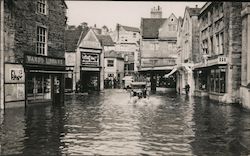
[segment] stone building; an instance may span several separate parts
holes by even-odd
[[[177,30],[178,20],[174,14],[172,14],[167,18],[161,18],[162,11],[161,13],[161,7],[158,7],[156,11],[156,7],[151,10],[152,16],[151,14],[151,18],[141,18],[141,29],[140,52],[140,73],[151,74],[151,80],[157,79],[155,83],[158,83],[155,85],[161,85],[166,86],[166,84],[160,82],[165,82],[160,80],[161,78],[163,81],[163,76],[173,70],[176,64],[177,52],[176,46],[177,40]],[[152,84],[155,82],[151,82]]]
[[[76,78],[76,90],[79,91],[84,92],[95,91],[99,91],[104,89],[104,63],[104,59],[103,48],[99,39],[95,31],[93,31],[97,29],[94,29],[90,28],[87,32],[86,34],[82,32],[80,36],[77,44],[76,53],[75,78]]]
[[[242,35],[241,14],[241,2],[207,2],[201,9],[199,17],[198,16],[200,27],[200,41],[199,41],[201,57],[199,62],[194,65],[195,95],[200,96],[208,96],[210,99],[215,100],[220,102],[231,103],[239,102],[240,87],[241,79],[241,48],[242,40],[241,33]]]
[[[121,87],[123,76],[124,78],[124,59],[121,54],[116,52],[117,51],[112,50],[110,51],[105,51],[104,54],[104,78],[106,81],[107,83],[107,80],[113,81],[114,79],[117,80],[118,84],[116,84],[121,86],[119,87]]]
[[[249,22],[250,16],[250,3],[248,2],[242,2],[242,9],[241,13],[242,21],[242,48],[241,67],[241,77],[240,96],[240,101],[244,107],[250,109],[250,20]]]
[[[193,8],[187,7],[186,6],[184,14],[183,21],[179,20],[180,21],[178,25],[177,46],[178,55],[177,62],[177,87],[176,85],[177,92],[181,93],[185,93],[184,90],[186,84],[190,84],[190,95],[193,95],[194,91],[194,81],[192,69],[193,64],[198,62],[199,60],[199,33],[198,16],[200,12],[200,8],[195,7],[197,8]]]
[[[56,102],[61,103],[64,101],[64,74],[65,70],[64,47],[64,33],[67,19],[66,12],[67,7],[64,0],[55,1],[41,0],[30,1],[30,0],[17,1],[11,0],[1,0],[1,36],[0,43],[1,41],[1,66],[0,64],[1,82],[1,108],[7,108],[17,106],[22,106],[39,102],[52,103]]]
[[[77,46],[80,36],[80,35],[85,36],[90,28],[83,26],[74,27],[76,26],[68,26],[68,27],[65,32],[65,61],[67,74],[65,74],[65,91],[68,92],[72,92],[76,91],[76,56]]]
[[[128,75],[132,75],[136,72],[138,71],[139,62],[138,59],[140,32],[139,28],[121,25],[122,24],[117,24],[116,29],[112,35],[112,38],[115,43],[115,51],[122,53],[124,58],[125,58],[124,63],[125,74]]]

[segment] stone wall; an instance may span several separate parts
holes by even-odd
[[[36,54],[36,28],[38,24],[46,26],[48,31],[48,49],[47,54],[48,56],[64,58],[64,50],[65,52],[64,43],[64,33],[66,24],[65,19],[66,19],[65,10],[66,9],[62,1],[47,1],[48,5],[48,14],[44,15],[37,13],[36,8],[36,1],[24,0],[20,1],[8,0],[5,3],[5,61],[10,62],[23,63],[23,54]]]

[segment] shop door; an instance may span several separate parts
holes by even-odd
[[[100,82],[99,77],[100,79],[99,74],[99,72],[83,71],[82,70],[81,79],[82,92],[94,91],[98,91],[99,90]]]

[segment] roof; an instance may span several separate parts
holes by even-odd
[[[166,18],[142,18],[141,22],[142,38],[149,38],[153,39],[158,38],[158,31],[159,29],[163,24],[166,20]]]
[[[100,42],[101,42],[102,46],[114,46],[114,43],[110,35],[96,35]]]
[[[105,51],[104,54],[104,58],[113,58],[124,59],[121,55],[121,54],[116,51],[112,50],[110,51]]]
[[[127,31],[138,32],[140,32],[140,29],[135,27],[126,26],[120,25],[122,27]]]
[[[200,13],[201,8],[191,8],[187,7],[187,11],[188,11],[190,16],[193,16],[201,14]]]
[[[80,36],[81,38],[81,39],[87,34],[88,30],[88,28],[81,28],[79,27],[73,30],[66,30],[65,33],[65,50],[69,52],[75,51],[77,47],[77,43],[78,43]],[[83,35],[80,34],[83,33]]]

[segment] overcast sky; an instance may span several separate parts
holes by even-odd
[[[89,26],[93,26],[95,23],[100,29],[104,24],[109,28],[114,29],[117,23],[123,25],[136,27],[140,28],[140,22],[142,17],[149,18],[150,14],[151,8],[158,5],[162,7],[163,14],[163,18],[169,17],[171,13],[174,13],[178,18],[179,16],[183,17],[184,11],[186,6],[193,7],[198,4],[198,7],[202,7],[206,2],[169,2],[157,1],[159,2],[147,1],[143,2],[143,1],[132,2],[126,1],[117,1],[119,2],[111,1],[65,1],[68,6],[67,14],[68,18],[68,25],[74,25],[78,26],[81,22],[87,22]]]

